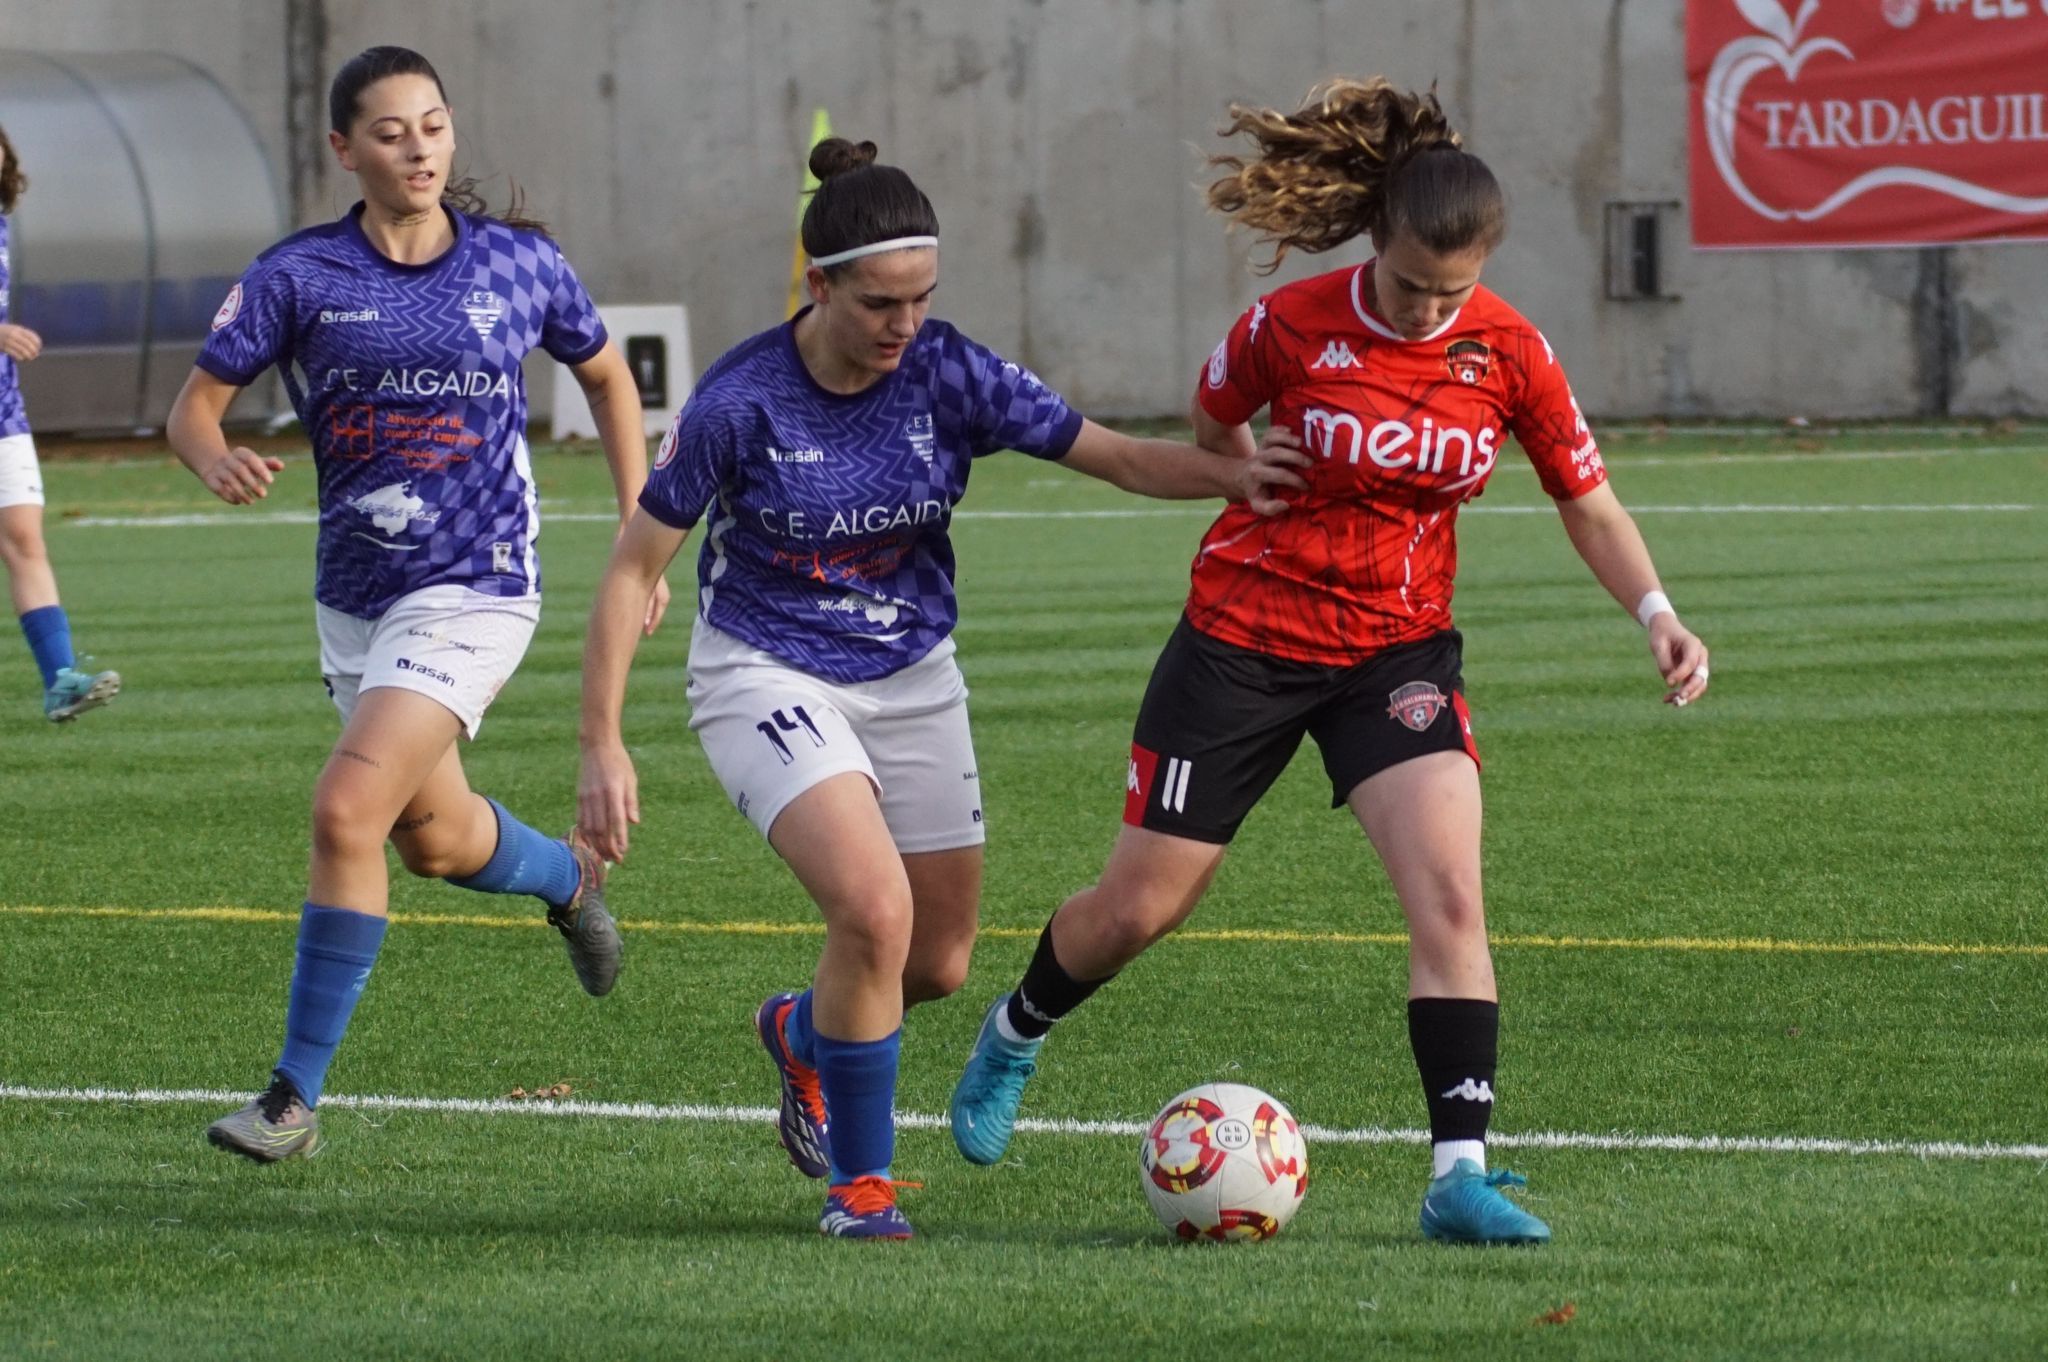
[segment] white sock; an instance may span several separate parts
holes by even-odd
[[[1479,1140],[1440,1141],[1433,1145],[1433,1178],[1440,1178],[1451,1172],[1459,1160],[1468,1158],[1484,1170],[1486,1166],[1484,1142]]]
[[[1008,1017],[1007,998],[1004,1005],[995,1012],[995,1023],[999,1036],[1014,1046],[1028,1046],[1034,1044],[1036,1038],[1025,1037],[1016,1032]]]

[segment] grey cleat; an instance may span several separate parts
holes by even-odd
[[[574,970],[583,989],[592,996],[603,997],[613,988],[621,965],[622,941],[615,922],[605,906],[603,890],[607,870],[604,862],[573,829],[566,840],[579,869],[579,884],[575,895],[568,904],[549,908],[547,919],[564,937]]]
[[[67,667],[60,670],[53,684],[45,691],[44,715],[52,724],[73,721],[78,715],[107,704],[121,689],[121,679],[117,671],[110,670],[90,673]]]
[[[313,1157],[322,1146],[317,1116],[303,1101],[291,1082],[281,1075],[276,1075],[268,1088],[248,1105],[212,1123],[206,1130],[206,1139],[216,1147],[264,1164],[290,1159]]]

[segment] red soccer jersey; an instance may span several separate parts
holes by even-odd
[[[1558,501],[1577,498],[1606,481],[1601,457],[1551,348],[1534,326],[1482,285],[1448,323],[1426,338],[1408,342],[1371,311],[1373,265],[1369,263],[1282,286],[1241,317],[1209,358],[1198,394],[1204,411],[1225,425],[1239,425],[1269,406],[1273,423],[1295,432],[1315,462],[1288,511],[1269,518],[1234,503],[1210,526],[1193,566],[1188,618],[1202,632],[1240,647],[1295,661],[1344,666],[1451,626],[1457,509],[1482,492],[1509,431],[1531,459],[1545,492]]]

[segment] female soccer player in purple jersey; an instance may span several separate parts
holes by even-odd
[[[612,988],[621,941],[602,900],[604,862],[577,838],[547,839],[468,786],[455,740],[475,736],[485,710],[527,649],[540,612],[536,491],[526,443],[521,358],[537,346],[572,368],[590,399],[624,515],[645,483],[646,457],[636,384],[572,269],[543,230],[485,215],[466,182],[447,182],[455,144],[448,100],[433,67],[413,51],[379,46],[345,63],[330,88],[331,144],[342,166],[357,176],[364,200],[337,222],[298,233],[259,257],[228,297],[170,418],[170,438],[181,459],[226,503],[263,499],[281,463],[227,443],[220,422],[238,389],[278,366],[315,451],[321,507],[315,595],[323,674],[346,725],[314,791],[312,862],[281,1057],[265,1093],[207,1129],[213,1144],[263,1162],[312,1154],[319,1140],[315,1110],[328,1066],[380,947],[387,923],[386,837],[411,872],[485,892],[537,895],[564,938],[581,985],[595,996]],[[666,589],[650,581],[635,622],[651,633],[666,605]]]
[[[938,276],[938,224],[930,203],[901,169],[874,163],[875,145],[834,139],[813,150],[810,167],[822,182],[802,220],[811,307],[729,351],[706,372],[665,439],[639,507],[617,544],[594,608],[585,659],[579,831],[605,859],[622,859],[638,809],[635,769],[621,741],[620,718],[641,601],[701,517],[709,516],[689,665],[690,720],[730,797],[788,864],[823,913],[827,937],[812,989],[770,997],[757,1012],[756,1027],[781,1076],[781,1141],[800,1172],[830,1181],[820,1229],[831,1236],[905,1239],[912,1230],[894,1203],[892,1107],[904,1007],[951,994],[963,981],[976,931],[985,834],[962,675],[954,660],[954,558],[946,529],[974,458],[1010,447],[1157,498],[1243,497],[1277,511],[1268,489],[1301,481],[1266,462],[1117,434],[1085,420],[1037,378],[926,315]]]
[[[63,723],[104,704],[118,692],[121,682],[116,671],[87,672],[76,667],[67,615],[61,604],[42,532],[43,493],[37,455],[19,386],[18,365],[36,360],[43,344],[35,330],[8,321],[10,270],[8,218],[28,183],[10,141],[0,128],[0,560],[7,567],[12,604],[41,675],[45,718]]]

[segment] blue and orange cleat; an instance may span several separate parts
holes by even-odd
[[[879,1175],[863,1175],[845,1184],[831,1186],[820,1222],[820,1232],[826,1236],[859,1239],[907,1240],[915,1236],[912,1226],[895,1205],[898,1188],[919,1188],[923,1184],[896,1182]]]
[[[1545,1223],[1505,1198],[1499,1188],[1527,1186],[1525,1177],[1506,1170],[1486,1171],[1471,1159],[1460,1159],[1451,1171],[1431,1182],[1425,1195],[1419,1220],[1423,1234],[1430,1239],[1463,1243],[1539,1244],[1548,1242],[1552,1233]]]
[[[777,1134],[794,1167],[807,1178],[824,1178],[830,1172],[827,1115],[816,1070],[802,1063],[790,1050],[784,1025],[799,995],[781,992],[766,999],[757,1011],[756,1020],[758,1035],[780,1075],[780,1105]]]

